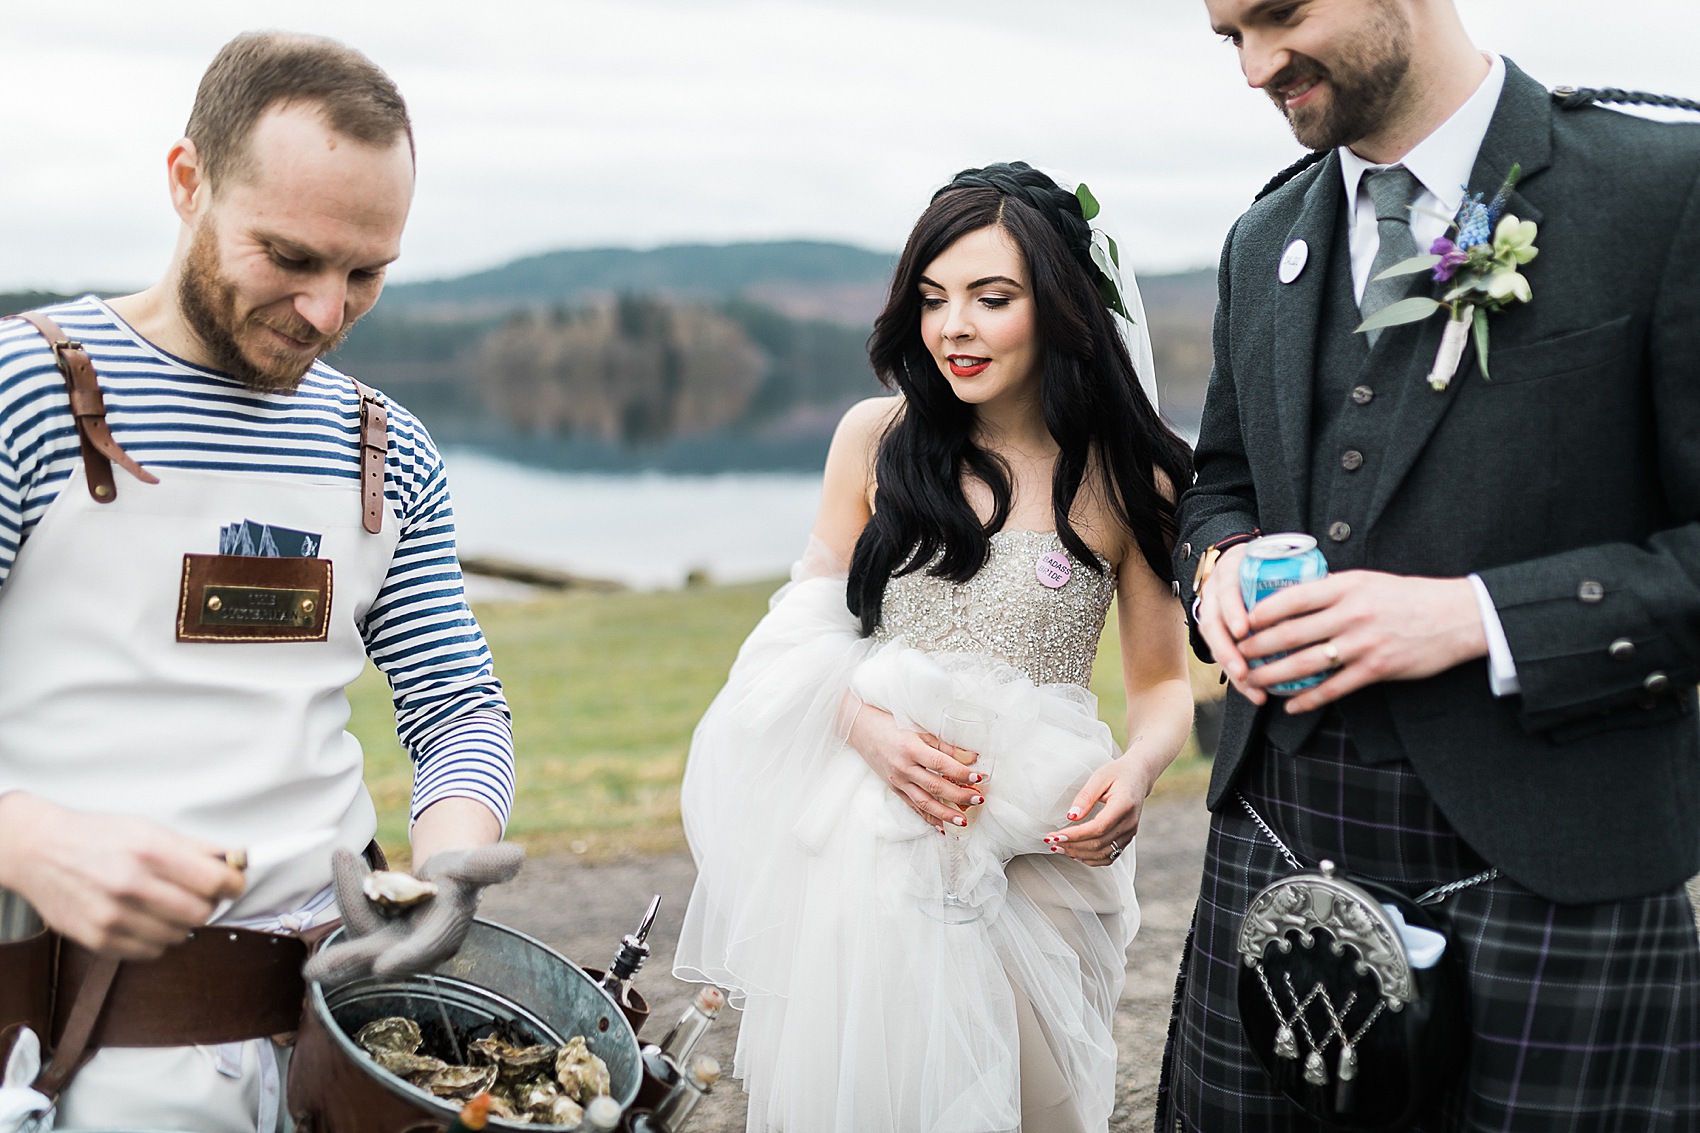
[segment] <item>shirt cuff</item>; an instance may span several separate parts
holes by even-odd
[[[1498,613],[1488,589],[1479,575],[1472,573],[1468,577],[1473,586],[1483,626],[1488,648],[1490,691],[1497,698],[1520,694],[1520,684],[1514,660]]]

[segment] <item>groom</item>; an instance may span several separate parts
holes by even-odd
[[[1314,158],[1239,219],[1222,252],[1211,381],[1197,451],[1197,482],[1182,498],[1176,563],[1201,635],[1233,684],[1209,797],[1213,818],[1203,886],[1181,979],[1160,1107],[1160,1130],[1266,1130],[1315,1127],[1278,1093],[1248,1048],[1236,1014],[1236,934],[1251,893],[1295,869],[1274,837],[1308,870],[1323,860],[1414,897],[1429,888],[1488,875],[1430,907],[1469,988],[1463,1072],[1434,1097],[1422,1129],[1700,1129],[1700,950],[1684,882],[1700,865],[1700,226],[1700,128],[1636,120],[1542,85],[1471,44],[1450,0],[1205,0],[1214,28],[1236,47],[1247,82],[1269,94]],[[1390,265],[1427,251],[1470,191],[1491,200],[1515,164],[1522,175],[1505,211],[1538,226],[1538,255],[1521,268],[1532,296],[1489,314],[1487,370],[1471,348],[1444,391],[1426,381],[1441,344],[1444,314],[1365,335],[1354,328],[1393,301],[1442,293],[1427,274],[1375,280]],[[1244,611],[1236,581],[1247,538],[1258,531],[1315,535],[1332,574]],[[1324,683],[1290,700],[1269,695],[1271,685],[1325,672]]]

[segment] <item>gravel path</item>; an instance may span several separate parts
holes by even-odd
[[[652,1004],[652,1018],[644,1037],[657,1040],[684,1009],[692,988],[671,979],[672,950],[695,874],[689,854],[679,853],[592,864],[567,853],[532,857],[516,882],[489,891],[480,914],[538,937],[584,965],[605,967],[623,934],[633,930],[651,893],[663,894],[663,909],[650,939],[655,949],[637,984]],[[1114,1133],[1149,1130],[1175,974],[1201,872],[1208,816],[1199,798],[1178,794],[1159,796],[1148,804],[1138,843],[1137,889],[1142,911],[1142,928],[1129,953],[1128,981],[1118,1009],[1114,1032],[1121,1053],[1117,1107],[1110,1126]],[[692,1117],[689,1133],[738,1133],[744,1128],[745,1102],[737,1083],[727,1080]],[[736,1014],[728,1011],[704,1039],[701,1049],[730,1070],[736,1037]]]

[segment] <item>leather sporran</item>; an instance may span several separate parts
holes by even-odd
[[[1435,922],[1420,905],[1382,886],[1340,877],[1331,863],[1323,861],[1320,872],[1306,871],[1274,881],[1253,896],[1237,937],[1239,1015],[1249,1047],[1282,1094],[1327,1128],[1342,1130],[1398,1130],[1408,1126],[1437,1093],[1447,1088],[1468,1040],[1466,990],[1448,950]],[[1385,906],[1395,908],[1418,939],[1409,948],[1396,918]]]

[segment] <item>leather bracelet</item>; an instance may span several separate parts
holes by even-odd
[[[1250,533],[1241,533],[1229,536],[1208,547],[1201,556],[1193,579],[1193,592],[1196,597],[1201,591],[1202,587],[1208,580],[1222,554],[1233,547],[1262,537],[1260,529],[1255,529]]]

